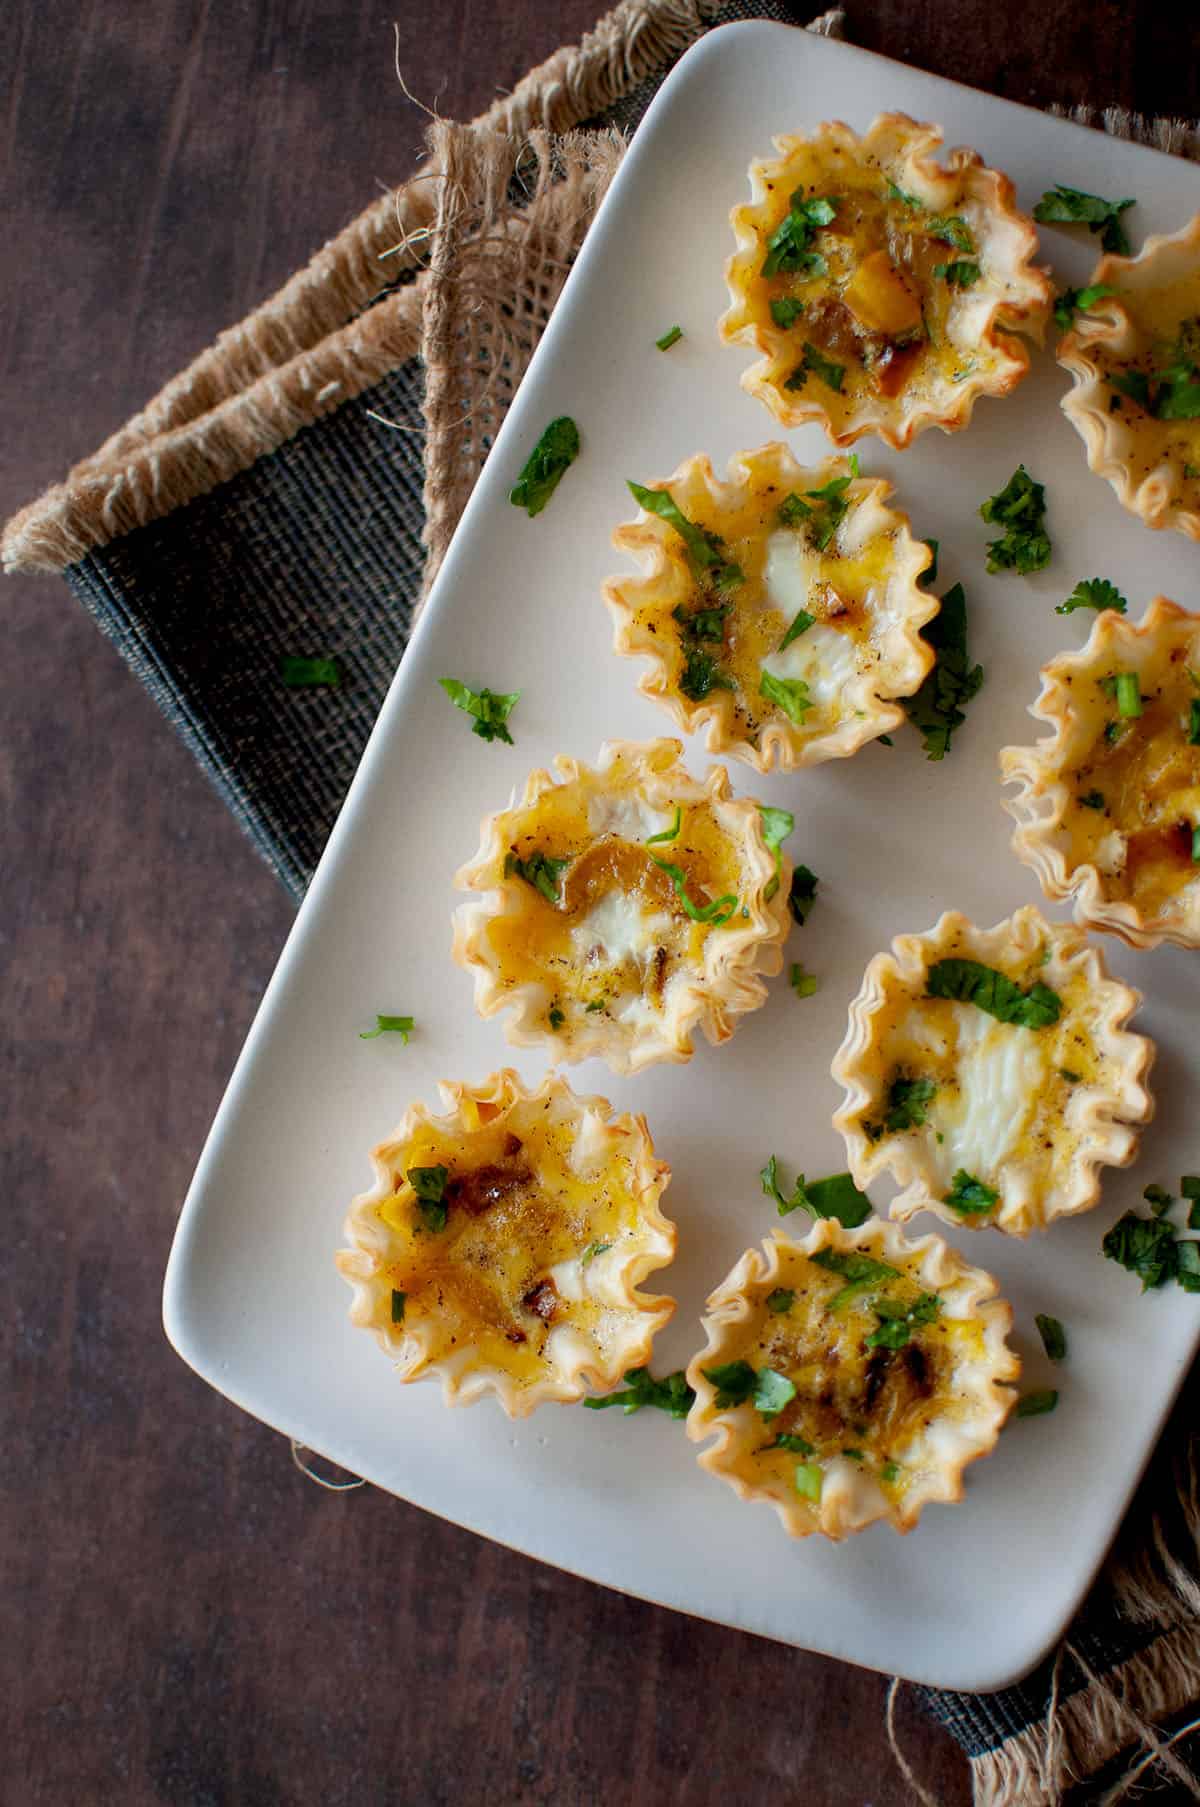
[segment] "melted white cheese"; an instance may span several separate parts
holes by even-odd
[[[572,939],[581,958],[585,959],[598,947],[605,965],[617,965],[630,958],[641,958],[652,952],[671,932],[671,918],[661,911],[651,913],[639,908],[637,900],[623,891],[613,890],[600,899],[572,930]]]
[[[953,1005],[958,1028],[956,1066],[959,1094],[940,1088],[928,1110],[928,1121],[944,1140],[932,1143],[933,1158],[948,1185],[958,1168],[988,1183],[994,1183],[999,1168],[1020,1141],[1048,1077],[1051,1044],[1041,1032],[996,1021],[971,1004]]]
[[[588,824],[590,832],[597,836],[609,834],[634,843],[644,843],[650,836],[669,830],[673,820],[673,811],[656,810],[643,798],[637,795],[621,794],[614,795],[598,794],[588,800]]]
[[[818,621],[781,652],[773,652],[763,660],[761,669],[780,679],[805,681],[812,700],[832,709],[843,698],[859,674],[855,644],[849,635]],[[799,611],[806,608],[814,588],[822,581],[820,555],[797,533],[783,529],[772,534],[768,540],[764,579],[767,600],[790,622]]]

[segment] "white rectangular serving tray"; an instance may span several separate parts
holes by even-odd
[[[782,435],[737,380],[750,355],[718,344],[731,207],[747,195],[747,167],[776,134],[838,116],[861,130],[883,109],[934,121],[1012,176],[1026,210],[1056,181],[1139,202],[1127,221],[1135,234],[1177,229],[1200,203],[1196,168],[786,26],[739,24],[713,32],[684,57],[653,103],[595,223],[460,526],[229,1086],[183,1210],[165,1281],[165,1329],[184,1360],[243,1408],[387,1490],[482,1534],[593,1580],[684,1611],[934,1685],[989,1691],[1020,1677],[1056,1640],[1097,1568],[1196,1347],[1200,1301],[1172,1287],[1151,1296],[1100,1254],[1101,1235],[1152,1179],[1170,1186],[1200,1159],[1193,1128],[1200,957],[1172,949],[1138,955],[1106,939],[1110,965],[1147,996],[1138,1024],[1158,1041],[1157,1114],[1135,1169],[1107,1174],[1101,1208],[1023,1245],[992,1232],[950,1234],[1011,1298],[1028,1382],[1062,1389],[1056,1416],[1013,1422],[956,1507],[932,1507],[906,1540],[881,1525],[843,1544],[788,1540],[769,1508],[746,1504],[698,1467],[682,1426],[650,1410],[631,1418],[550,1406],[514,1426],[492,1402],[448,1412],[435,1385],[401,1387],[373,1339],[347,1324],[348,1292],[332,1266],[347,1202],[371,1180],[366,1156],[415,1097],[436,1104],[440,1076],[477,1081],[507,1062],[535,1080],[544,1066],[474,1014],[471,981],[449,959],[453,872],[477,849],[480,818],[559,751],[593,761],[604,739],[672,733],[670,719],[636,691],[637,663],[613,656],[601,581],[624,563],[609,547],[610,530],[633,512],[624,479],[652,482],[701,449],[715,461]],[[783,976],[728,1046],[621,1081],[595,1061],[569,1071],[573,1085],[644,1113],[674,1176],[664,1204],[679,1226],[678,1262],[653,1282],[680,1302],[655,1351],[656,1371],[687,1362],[706,1293],[777,1220],[756,1176],[768,1153],[812,1176],[844,1169],[829,1066],[866,961],[899,931],[926,929],[947,906],[988,925],[1040,894],[1012,853],[998,780],[998,749],[1028,738],[1039,663],[1083,639],[1093,617],[1058,618],[1053,607],[1082,576],[1109,576],[1140,611],[1156,591],[1191,604],[1197,548],[1174,533],[1151,533],[1121,509],[1057,406],[1068,380],[1047,352],[1011,398],[980,403],[965,433],[927,433],[903,454],[861,441],[864,472],[888,474],[918,533],[941,539],[941,589],[961,578],[968,592],[971,649],[988,678],[944,764],[927,763],[914,731],[812,771],[761,780],[734,763],[734,789],[796,812],[790,851],[820,874],[819,903],[788,949],[821,978],[817,996],[798,1003]],[[1023,460],[1047,487],[1053,564],[1034,578],[986,577],[980,505]],[[566,412],[578,421],[584,446],[543,516],[531,520],[507,502],[507,490],[547,421]],[[512,747],[482,742],[436,686],[442,674],[521,693]],[[1043,251],[1062,279],[1082,283],[1098,249],[1081,231],[1046,231]],[[1032,1326],[1035,1310],[1065,1321],[1071,1358],[1051,1371]],[[416,1016],[413,1042],[358,1039],[380,1010]],[[830,449],[816,427],[787,435],[803,463]],[[654,340],[677,321],[686,337],[663,355]],[[701,740],[685,747],[693,771],[708,768]]]

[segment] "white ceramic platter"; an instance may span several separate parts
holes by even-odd
[[[1200,958],[1169,949],[1142,956],[1106,942],[1112,966],[1147,995],[1138,1024],[1158,1041],[1157,1115],[1135,1170],[1108,1173],[1102,1207],[1022,1246],[988,1230],[954,1239],[995,1274],[1013,1303],[1027,1382],[1061,1387],[1057,1415],[1012,1423],[992,1457],[971,1469],[963,1505],[930,1508],[907,1540],[880,1526],[840,1546],[787,1540],[773,1515],[700,1471],[680,1423],[549,1406],[515,1427],[492,1402],[448,1412],[435,1385],[402,1387],[373,1339],[347,1325],[348,1291],[332,1267],[347,1201],[370,1181],[366,1152],[440,1076],[478,1080],[508,1061],[536,1079],[541,1058],[511,1055],[499,1022],[476,1018],[469,979],[449,959],[453,872],[477,847],[480,818],[558,751],[593,760],[603,739],[671,733],[669,718],[635,691],[636,663],[615,658],[600,582],[624,563],[608,546],[612,527],[632,513],[624,479],[655,480],[700,449],[715,461],[781,435],[737,381],[750,355],[717,343],[731,207],[748,194],[746,168],[777,133],[838,116],[862,130],[881,109],[935,121],[1011,175],[1026,209],[1055,181],[1140,202],[1127,221],[1135,234],[1176,229],[1200,204],[1197,169],[794,29],[745,23],[711,33],[684,58],[656,98],[594,226],[463,520],[226,1094],[183,1212],[165,1283],[165,1328],[184,1360],[240,1406],[387,1490],[528,1554],[656,1602],[928,1683],[983,1691],[1017,1678],[1058,1637],[1099,1563],[1195,1349],[1200,1301],[1174,1288],[1150,1295],[1100,1254],[1101,1235],[1152,1179],[1169,1185],[1200,1162],[1191,1098],[1200,1011]],[[925,929],[948,906],[989,925],[1039,892],[1012,854],[996,769],[999,747],[1028,738],[1039,663],[1084,638],[1092,616],[1057,617],[1053,607],[1082,576],[1109,576],[1140,609],[1156,590],[1194,604],[1195,545],[1142,527],[1087,470],[1082,444],[1056,405],[1068,381],[1047,352],[1011,399],[981,402],[965,433],[927,433],[903,454],[860,442],[864,472],[890,475],[917,531],[941,538],[941,584],[966,583],[972,653],[988,676],[946,763],[928,764],[913,731],[813,771],[761,781],[734,764],[734,787],[797,814],[790,850],[821,876],[818,906],[788,946],[821,979],[819,994],[800,1003],[783,978],[725,1048],[620,1081],[595,1061],[570,1071],[573,1085],[644,1113],[674,1176],[665,1203],[680,1228],[678,1262],[652,1283],[678,1296],[679,1312],[656,1348],[655,1369],[678,1367],[695,1351],[704,1296],[776,1218],[756,1179],[767,1153],[814,1176],[844,1168],[829,1067],[866,960],[900,931]],[[1035,578],[986,577],[980,504],[1024,461],[1048,489],[1053,565]],[[507,503],[507,490],[546,422],[565,412],[578,420],[584,448],[544,514],[532,520]],[[521,693],[512,748],[479,740],[435,684],[442,674]],[[1044,232],[1044,258],[1079,285],[1097,248],[1078,230]],[[1070,1361],[1052,1376],[1032,1326],[1038,1310],[1068,1325]],[[378,1011],[414,1014],[414,1041],[358,1039]],[[829,449],[812,427],[789,436],[803,462]],[[677,321],[686,337],[665,355],[654,340]],[[693,770],[708,766],[699,740],[686,747]]]

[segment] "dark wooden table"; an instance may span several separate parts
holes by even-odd
[[[47,1803],[238,1803],[681,1802],[807,1801],[896,1807],[909,1798],[883,1737],[884,1679],[623,1599],[495,1548],[372,1490],[328,1495],[294,1470],[285,1444],[194,1379],[163,1341],[159,1289],[176,1212],[220,1094],[292,915],[290,906],[133,679],[55,579],[6,583],[0,717],[3,1202],[4,1500],[0,1531],[0,1798],[16,1807]],[[594,20],[598,0],[260,0],[9,0],[0,29],[7,75],[0,514],[7,514],[94,446],[221,328],[244,313],[377,192],[410,171],[422,121],[395,85],[390,20],[398,15],[409,87],[461,118]],[[850,6],[850,36],[873,48],[1021,100],[1114,102],[1196,116],[1200,71],[1165,8],[1089,0],[1024,10],[986,0],[881,0]],[[899,1731],[926,1786],[947,1807],[970,1798],[958,1748],[901,1701]]]

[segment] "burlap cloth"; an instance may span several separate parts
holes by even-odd
[[[368,208],[269,301],[222,337],[95,453],[9,524],[2,542],[6,569],[59,571],[175,723],[280,878],[299,896],[327,837],[411,625],[627,139],[671,65],[704,30],[739,17],[795,18],[786,0],[624,0],[579,46],[563,48],[470,126],[433,122],[426,161],[408,184]],[[1020,1685],[986,1697],[918,1689],[923,1705],[961,1742],[972,1764],[976,1801],[1024,1806],[1070,1798],[1118,1799],[1132,1782],[1199,1799],[1200,1787],[1183,1761],[1189,1728],[1175,1729],[1200,1692],[1200,1528],[1194,1383],[1189,1384],[1096,1587],[1057,1652]],[[1138,119],[1113,109],[1093,124],[1195,158],[1198,133],[1184,122]],[[280,693],[282,653],[336,654],[345,672],[341,689]],[[808,28],[840,36],[841,15],[829,12]],[[931,1801],[900,1751],[896,1754],[916,1792]]]

